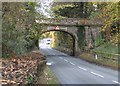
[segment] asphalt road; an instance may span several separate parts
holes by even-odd
[[[53,71],[60,82],[62,84],[120,84],[118,78],[118,71],[103,67],[95,65],[96,64],[89,63],[83,60],[77,58],[73,58],[73,57],[56,50],[49,48],[43,48],[39,50],[47,57],[47,65],[49,65],[49,66]]]

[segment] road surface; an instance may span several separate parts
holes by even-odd
[[[47,57],[47,65],[49,65],[49,66],[53,71],[60,82],[62,84],[120,84],[118,78],[118,71],[103,67],[95,65],[96,64],[89,63],[83,60],[77,58],[73,58],[73,57],[56,50],[49,48],[43,48],[39,50]]]

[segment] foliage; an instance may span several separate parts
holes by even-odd
[[[119,44],[120,44],[119,38],[120,36],[119,27],[120,29],[119,24],[120,19],[119,16],[119,12],[118,14],[119,10],[120,2],[110,2],[112,3],[107,3],[105,7],[102,8],[100,12],[102,13],[99,13],[99,19],[103,21],[104,23],[102,30],[103,31],[107,32],[106,33],[106,39],[108,40],[109,38],[110,42],[111,42],[117,46]]]
[[[107,42],[94,49],[93,50],[93,51],[103,53],[114,54],[118,54],[118,46],[112,45],[112,43]]]
[[[27,77],[28,81],[29,84],[33,82],[33,77],[30,75]]]
[[[73,49],[72,45],[73,47],[73,40],[71,36],[69,36],[71,35],[63,32],[55,32],[54,35],[55,37],[54,38],[55,40],[54,47],[64,47],[64,48],[72,50]]]
[[[3,14],[3,19],[2,23],[3,27],[2,32],[2,44],[3,44],[8,47],[9,47],[8,52],[5,52],[5,50],[6,50],[4,46],[3,47],[2,51],[3,57],[7,57],[6,56],[8,53],[10,57],[11,55],[11,53],[9,51],[15,52],[13,53],[17,55],[20,54],[27,52],[35,47],[35,42],[37,41],[38,37],[38,32],[37,30],[38,26],[35,21],[35,17],[37,14],[35,10],[36,3],[30,2],[19,2],[21,3],[15,2],[4,2],[3,5],[3,10],[2,8]]]
[[[95,38],[95,47],[101,45],[103,42],[102,35],[100,34],[96,36],[98,37]]]
[[[95,59],[92,54],[83,52],[84,53],[80,54],[80,58],[91,63],[94,63],[101,66],[101,65],[104,66],[116,69],[118,70],[118,68],[120,65],[118,62],[119,61],[109,60],[108,61],[109,58],[104,59],[106,58],[101,58]]]
[[[94,8],[93,3],[83,2],[76,2],[72,3],[62,4],[64,3],[60,4],[59,4],[55,6],[54,5],[52,9],[55,14],[55,17],[60,17],[75,18],[88,18],[91,14],[94,10],[95,12]]]
[[[47,66],[44,71],[46,72],[44,72],[47,78],[47,84],[56,84],[56,86],[60,86],[60,83],[55,75],[51,69]]]
[[[52,15],[56,18],[64,18],[64,16],[60,15],[60,11],[58,10],[63,9],[66,7],[73,7],[73,5],[72,4],[68,4],[66,5],[62,4],[60,5],[53,6],[51,10],[54,11],[54,15]]]
[[[85,46],[85,30],[84,26],[79,26],[78,29],[77,33],[78,41],[79,46],[81,50],[84,50]]]
[[[8,84],[6,85],[11,84],[12,86],[15,85],[26,84],[26,85],[34,82],[37,76],[42,71],[44,71],[42,67],[41,66],[45,65],[46,61],[44,60],[46,60],[44,56],[38,51],[33,51],[31,52],[30,52],[27,54],[14,57],[8,59],[2,58],[0,58],[0,60],[2,63],[2,71],[4,72],[1,72],[2,79],[0,79],[1,80],[1,84]],[[38,72],[38,70],[39,66],[40,68]],[[39,80],[39,81],[43,79],[42,78],[40,79]]]
[[[111,53],[115,54],[119,53],[118,50],[119,48],[118,47],[120,46],[120,42],[119,40],[120,36],[119,27],[120,29],[119,24],[120,19],[119,16],[119,12],[118,14],[119,10],[120,2],[98,2],[93,4],[96,4],[97,11],[90,16],[91,19],[98,20],[102,21],[103,25],[101,30],[101,34],[98,35],[95,40],[95,46],[96,46],[94,50],[95,51],[102,53],[104,56],[107,52],[107,54],[111,54]]]

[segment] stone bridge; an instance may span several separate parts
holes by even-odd
[[[75,47],[74,52],[76,52],[77,53],[76,54],[73,55],[76,55],[78,53],[77,52],[81,52],[80,51],[78,44],[78,39],[77,34],[79,25],[80,26],[84,26],[85,28],[85,33],[84,31],[86,43],[87,44],[87,48],[91,47],[89,46],[92,45],[92,35],[95,39],[99,33],[100,35],[100,31],[102,24],[103,26],[102,22],[88,19],[78,18],[61,18],[63,19],[57,18],[50,18],[42,19],[44,18],[37,20],[38,23],[44,26],[43,31],[43,32],[46,31],[52,30],[56,29],[57,26],[58,28],[63,30],[66,31],[74,36],[75,36]]]
[[[80,25],[89,26],[101,26],[102,24],[102,22],[101,21],[97,21],[85,18],[41,18],[36,21],[40,23],[41,24],[48,25],[52,26],[50,25],[55,26],[57,25],[58,26],[76,26]]]

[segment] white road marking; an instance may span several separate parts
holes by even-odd
[[[48,63],[47,61],[46,65],[52,65],[52,63]]]
[[[70,64],[75,65],[74,63],[70,62]]]
[[[64,59],[67,63],[69,61],[65,59]]]
[[[88,69],[86,69],[82,67],[78,66],[78,68],[79,68],[86,71]]]
[[[102,78],[103,78],[105,77],[101,75],[94,72],[90,72],[93,74]]]
[[[114,83],[119,84],[120,84],[120,83],[114,80],[112,80]]]

